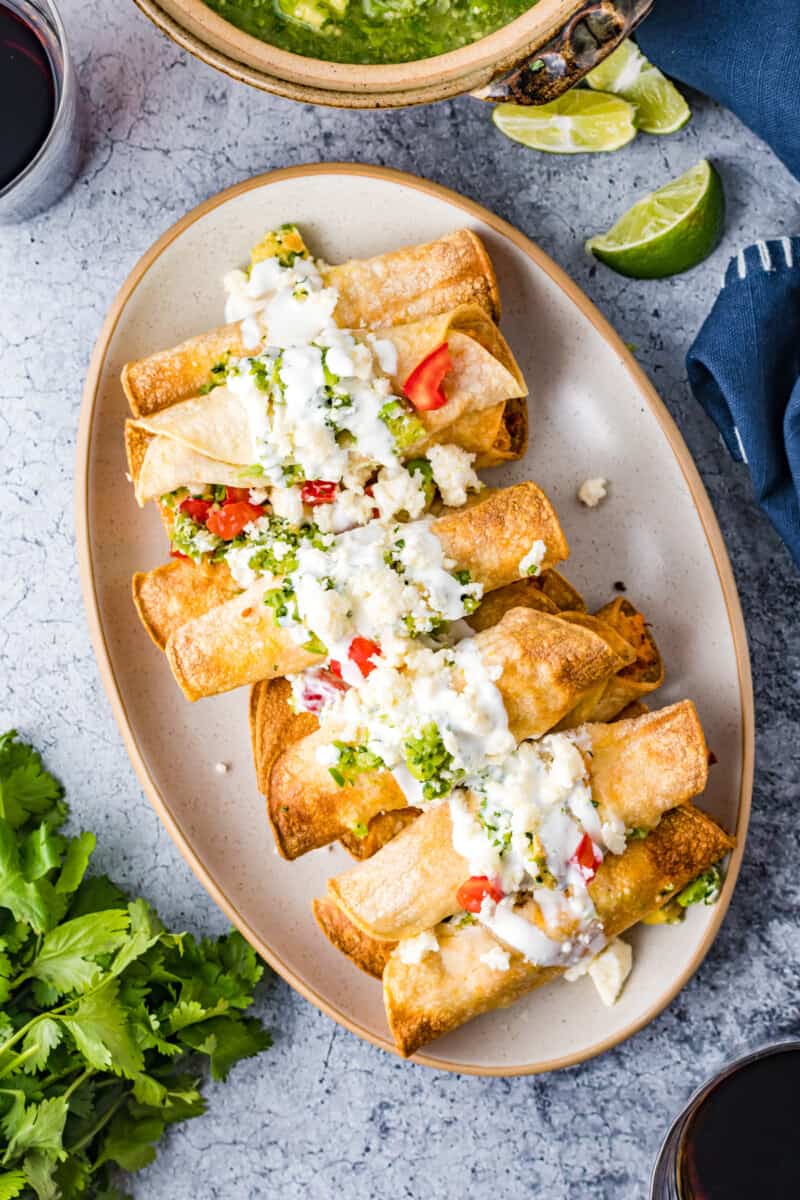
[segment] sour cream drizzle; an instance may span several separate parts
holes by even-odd
[[[595,954],[605,945],[602,929],[587,887],[595,871],[582,865],[578,853],[588,834],[596,866],[607,852],[621,853],[625,845],[625,829],[620,819],[594,806],[584,752],[591,753],[582,733],[551,734],[537,742],[525,742],[499,763],[489,764],[449,798],[454,849],[467,861],[470,875],[493,879],[505,896],[498,901],[486,896],[476,919],[505,943],[539,966],[571,965]]]

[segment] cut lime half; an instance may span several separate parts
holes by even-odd
[[[587,251],[621,274],[641,279],[665,277],[685,271],[701,262],[713,251],[721,236],[724,223],[724,192],[719,174],[707,160],[702,161],[676,180],[649,194],[632,206],[607,233],[593,237],[586,242]]]
[[[613,53],[586,76],[586,81],[591,88],[601,92],[620,95],[636,107],[636,125],[641,131],[653,134],[670,134],[682,128],[690,119],[691,111],[684,97],[656,67],[651,64],[632,41],[626,39]]]
[[[572,90],[551,103],[535,106],[523,106],[507,103],[498,105],[493,111],[493,121],[504,134],[532,148],[551,153],[570,154],[613,151],[630,142],[636,136],[635,113],[634,107],[621,97],[585,90]]]

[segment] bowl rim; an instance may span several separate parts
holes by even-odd
[[[201,60],[244,82],[296,99],[358,107],[379,106],[381,98],[394,105],[428,102],[468,91],[491,78],[496,71],[512,67],[556,33],[580,6],[583,0],[539,0],[516,19],[472,43],[436,56],[393,64],[348,64],[313,58],[289,52],[242,31],[199,0],[134,0],[138,7],[171,38]]]
[[[454,1064],[426,1052],[405,1060],[455,1074],[508,1077],[539,1074],[583,1063],[617,1046],[654,1020],[671,1002],[701,965],[718,933],[732,897],[743,858],[751,808],[754,767],[754,705],[750,661],[744,621],[733,572],[716,516],[691,454],[667,408],[621,338],[584,293],[538,246],[502,218],[446,187],[392,168],[334,161],[272,170],[235,184],[197,205],[161,235],[136,263],[113,300],[94,347],[83,390],[77,442],[74,503],[79,574],[90,635],[101,679],[134,770],[144,791],[190,869],[214,901],[262,958],[303,997],[353,1034],[401,1058],[393,1043],[358,1024],[299,978],[258,935],[213,878],[152,779],[127,714],[106,643],[95,584],[89,509],[90,460],[98,393],[109,346],[129,299],[152,265],[185,230],[208,213],[244,192],[286,179],[325,174],[363,176],[417,189],[443,200],[512,242],[567,295],[623,362],[658,423],[678,463],[700,519],[720,583],[733,640],[741,708],[742,762],[735,833],[736,841],[721,894],[700,945],[671,985],[641,1014],[618,1031],[584,1049],[550,1060],[508,1068]]]

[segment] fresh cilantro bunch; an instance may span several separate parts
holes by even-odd
[[[202,1058],[208,1059],[213,1079],[225,1079],[233,1063],[269,1047],[271,1038],[256,1019],[243,1017],[264,967],[238,932],[215,940],[168,933],[144,899],[129,900],[108,877],[85,875],[96,838],[89,831],[70,838],[60,832],[68,812],[59,783],[43,769],[40,755],[10,732],[0,737],[0,1200],[125,1200],[113,1181],[118,1168],[135,1172],[155,1159],[157,1144],[167,1125],[201,1115],[206,1107],[200,1091]]]

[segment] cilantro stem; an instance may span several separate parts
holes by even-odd
[[[67,1152],[71,1154],[79,1152],[85,1148],[113,1117],[118,1110],[130,1097],[130,1091],[124,1091],[98,1119],[92,1127],[75,1143],[67,1147]],[[90,1170],[96,1169],[96,1165]]]
[[[85,1069],[64,1092],[64,1099],[68,1100],[78,1087],[89,1078],[95,1074],[95,1069],[90,1067]]]
[[[40,1048],[39,1043],[34,1043],[31,1047],[15,1056],[9,1064],[0,1071],[0,1079],[15,1071],[28,1059],[38,1052]]]

